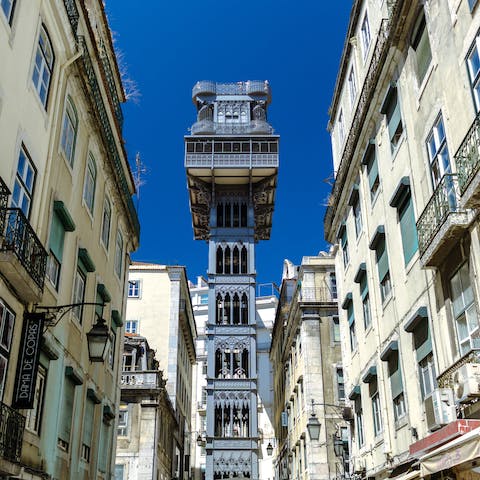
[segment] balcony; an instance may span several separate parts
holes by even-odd
[[[20,460],[22,448],[23,436],[25,425],[25,417],[10,407],[0,402],[0,455],[7,460],[18,463]]]
[[[457,167],[459,188],[462,196],[461,201],[462,206],[466,208],[480,208],[480,112],[476,117],[463,141],[455,155],[455,162]]]
[[[273,134],[274,130],[266,121],[255,120],[245,124],[237,124],[219,123],[208,120],[202,120],[193,124],[191,128],[191,135],[234,135],[257,134]]]
[[[333,297],[331,292],[328,287],[306,287],[302,286],[299,300],[304,303],[337,303],[337,299]]]
[[[15,288],[26,302],[36,302],[40,300],[43,290],[47,259],[47,253],[21,209],[15,208],[2,209],[2,215],[4,224],[2,229],[3,235],[0,245],[0,271]]]
[[[229,83],[218,83],[211,81],[198,81],[193,88],[192,93],[192,98],[195,102],[197,96],[202,95],[258,95],[267,96],[269,100],[271,92],[269,84],[265,81],[258,81],[254,80],[252,81]]]
[[[165,380],[163,380],[161,372],[157,370],[148,371],[147,369],[143,371],[126,371],[122,372],[120,386],[121,384],[121,395],[122,401],[137,403],[144,397],[148,397],[152,395],[157,395],[165,385]]]
[[[470,212],[460,206],[460,198],[457,174],[445,174],[438,185],[417,222],[417,227],[421,262],[424,267],[438,267],[454,245],[463,234],[470,221]]]
[[[75,0],[64,0],[64,4],[74,37],[77,38],[77,31],[79,20],[79,14],[78,10],[76,6]]]

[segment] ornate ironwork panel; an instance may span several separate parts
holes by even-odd
[[[4,233],[4,239],[0,251],[13,251],[23,266],[40,289],[43,289],[48,255],[47,253],[21,209],[17,208],[6,209]]]
[[[107,80],[108,90],[112,100],[113,104],[115,115],[121,129],[123,126],[123,114],[115,83],[114,76],[104,43],[101,44],[100,54],[103,68]]]
[[[21,456],[23,437],[25,426],[25,417],[17,411],[2,403],[0,403],[0,453],[4,458],[14,462],[19,462]]]
[[[0,234],[3,234],[4,230],[6,211],[8,204],[8,199],[10,192],[8,188],[2,178],[0,176]]]
[[[79,13],[76,4],[75,0],[64,0],[64,4],[67,14],[72,30],[74,36],[77,40],[77,31],[79,20]]]

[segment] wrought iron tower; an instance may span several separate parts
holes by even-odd
[[[207,383],[206,480],[233,478],[258,479],[257,377],[256,357],[255,271],[255,242],[269,238],[271,227],[278,166],[278,138],[267,121],[267,107],[270,102],[270,89],[267,81],[251,81],[228,84],[202,81],[193,86],[192,99],[197,108],[197,120],[191,128],[191,135],[185,136],[185,161],[195,239],[207,240],[209,247],[208,273],[209,293],[209,310],[206,330],[208,356]]]

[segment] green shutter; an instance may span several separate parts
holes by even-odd
[[[380,283],[389,271],[388,259],[388,255],[386,249],[385,241],[383,238],[378,244],[376,249],[376,253],[377,265],[379,277]]]
[[[95,409],[95,405],[93,401],[89,398],[87,398],[85,403],[84,422],[83,439],[83,443],[91,448],[92,443],[92,439],[94,420]]]
[[[415,50],[416,54],[417,72],[417,79],[420,84],[424,78],[430,64],[432,57],[428,34],[425,21],[425,18],[423,18],[419,26],[413,46]]]
[[[403,392],[403,385],[401,371],[400,367],[398,367],[390,376],[391,389],[392,395],[392,399],[394,399]]]
[[[348,306],[347,313],[349,325],[352,325],[354,322],[354,311],[353,304],[351,301]]]
[[[428,322],[428,318],[423,318],[416,326],[413,332],[414,347],[416,351],[416,356],[417,362],[419,362],[432,352],[432,343],[430,331]]]
[[[360,283],[360,292],[362,300],[368,295],[368,282],[366,272],[362,277]]]
[[[60,263],[62,262],[63,252],[64,239],[65,233],[64,227],[58,214],[54,210],[52,217],[51,228],[50,233],[49,246],[56,258]]]
[[[367,166],[367,170],[369,182],[369,184],[370,190],[375,182],[375,181],[378,176],[378,167],[377,160],[375,154],[372,154],[371,158]]]
[[[398,210],[399,219],[402,238],[403,250],[405,265],[409,262],[418,249],[418,238],[414,213],[413,204],[410,193],[408,195],[402,202]]]
[[[387,113],[387,117],[389,137],[391,141],[401,121],[401,117],[400,108],[397,99],[397,95],[395,95],[392,102],[389,106]]]
[[[62,407],[60,414],[60,422],[58,436],[59,438],[68,443],[70,443],[70,439],[72,420],[74,402],[75,390],[75,385],[73,381],[69,377],[65,376],[64,379],[63,398]]]

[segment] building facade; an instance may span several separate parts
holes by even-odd
[[[170,480],[173,476],[173,448],[172,439],[178,427],[175,416],[175,411],[165,388],[166,382],[163,378],[163,372],[158,369],[158,362],[155,358],[155,351],[150,348],[147,339],[137,334],[129,333],[125,337],[122,361],[121,392],[121,401],[118,412],[116,461],[115,470],[115,480],[139,480],[146,479]]]
[[[190,467],[190,453],[192,441],[192,377],[196,356],[195,349],[196,331],[185,268],[180,266],[169,266],[137,262],[133,262],[130,267],[125,332],[129,334],[137,333],[149,339],[149,345],[155,350],[160,369],[166,373],[166,389],[174,409],[178,428],[172,432],[173,456],[172,477],[180,480],[188,478]]]
[[[480,19],[477,1],[368,1],[354,1],[330,114],[335,181],[325,219],[325,238],[338,246],[336,261],[346,388],[355,414],[352,426],[352,471],[363,477],[432,478],[477,478],[478,453],[467,454],[467,450],[478,444],[479,407],[478,398],[479,267],[480,257],[478,203],[480,176],[478,121],[478,54]]]
[[[203,81],[194,85],[192,97],[198,113],[190,135],[185,137],[185,161],[195,239],[207,241],[209,246],[208,265],[208,320],[206,328],[207,344],[207,418],[206,447],[206,478],[210,480],[228,478],[247,478],[258,479],[258,380],[256,344],[255,283],[255,243],[270,236],[278,162],[278,138],[267,121],[266,113],[270,98],[270,89],[267,82],[254,81],[225,84]]]
[[[273,480],[274,476],[272,457],[268,452],[268,445],[274,443],[275,436],[271,419],[273,406],[272,366],[269,357],[272,330],[278,301],[276,293],[272,284],[257,285],[256,306],[257,330],[258,403],[259,459],[259,478],[267,480]],[[196,442],[192,443],[193,449],[191,455],[191,479],[196,480],[205,480],[206,476],[207,388],[207,338],[205,334],[205,328],[208,322],[208,282],[202,277],[198,277],[197,282],[190,284],[192,304],[198,334],[196,344],[197,360],[194,370],[194,392],[192,410],[192,426]]]
[[[345,392],[341,357],[340,334],[336,290],[334,255],[324,254],[314,257],[304,257],[300,266],[296,267],[285,259],[283,278],[273,331],[270,359],[273,366],[274,394],[273,422],[275,429],[276,444],[274,449],[275,479],[295,478],[300,480],[341,478],[345,473],[345,465],[348,461],[348,425],[342,417],[349,414],[349,409],[345,409]],[[320,434],[318,438],[309,435],[308,426],[313,412],[320,423]]]
[[[1,400],[0,433],[0,476],[11,478],[54,478],[59,479],[112,478],[115,418],[120,396],[118,382],[128,256],[138,245],[139,223],[131,198],[135,190],[123,144],[121,103],[125,98],[103,2],[95,0],[85,1],[46,2],[17,0],[0,2],[0,142],[2,159],[0,163],[0,317],[2,336],[0,351],[0,388]],[[111,346],[102,360],[92,364],[87,335],[100,317],[104,319]],[[59,307],[76,303],[76,308]]]

